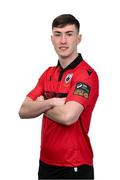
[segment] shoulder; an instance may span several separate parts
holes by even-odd
[[[97,73],[94,68],[91,67],[87,62],[83,60],[75,72],[73,76],[73,82],[76,86],[77,91],[78,89],[84,91],[90,92],[91,89],[93,93],[93,94],[97,94],[98,96],[99,92],[99,81]]]
[[[89,65],[84,59],[79,65],[75,72],[75,77],[79,77],[83,79],[91,79],[91,80],[95,78],[98,79],[98,75],[94,68]]]
[[[55,71],[56,67],[57,66],[50,66],[52,67],[48,67],[43,73],[42,76],[50,75],[51,74]]]
[[[94,91],[98,91],[99,87],[99,81],[97,73],[94,68],[91,67],[87,62],[83,60],[80,64],[75,71],[73,75],[72,82],[74,85],[75,83],[77,87],[77,84],[81,83],[87,85],[85,86],[89,86],[91,88],[97,89]]]
[[[45,71],[46,72],[50,72],[55,70],[56,68],[56,66],[52,66],[48,67]]]

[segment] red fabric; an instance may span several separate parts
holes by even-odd
[[[74,101],[78,102],[84,106],[84,110],[79,118],[77,122],[69,126],[65,126],[55,122],[51,120],[44,115],[43,116],[42,126],[41,143],[41,148],[40,159],[44,162],[51,165],[74,167],[82,164],[86,164],[93,165],[93,153],[88,135],[89,128],[91,117],[92,112],[96,102],[98,95],[98,78],[96,73],[84,60],[75,67],[64,71],[61,80],[58,81],[61,70],[62,70],[60,66],[52,67],[45,71],[45,72],[41,77],[38,82],[36,86],[27,96],[31,97],[34,101],[40,95],[50,94],[47,98],[57,96],[63,96],[63,94],[66,94],[66,102],[70,101]],[[87,98],[80,95],[74,93],[76,86],[79,82],[86,85],[87,88],[84,90],[88,90],[88,86],[90,89]],[[70,79],[68,77],[69,75]]]

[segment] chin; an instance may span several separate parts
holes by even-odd
[[[60,52],[57,54],[63,58],[69,57],[71,54],[72,53],[64,52]]]
[[[72,53],[68,53],[64,54],[60,53],[62,54],[59,54],[60,57],[64,59],[67,58],[71,57]]]
[[[62,57],[60,58],[65,59],[69,57],[69,55],[61,55],[60,53],[59,57]]]

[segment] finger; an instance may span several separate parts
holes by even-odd
[[[44,97],[42,96],[40,96],[38,97],[37,98],[38,101],[43,101],[44,99]]]

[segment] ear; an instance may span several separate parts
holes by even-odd
[[[78,43],[77,41],[78,45],[80,43],[82,39],[82,35],[80,33],[78,36]]]
[[[51,34],[51,41],[53,45],[53,36]]]

